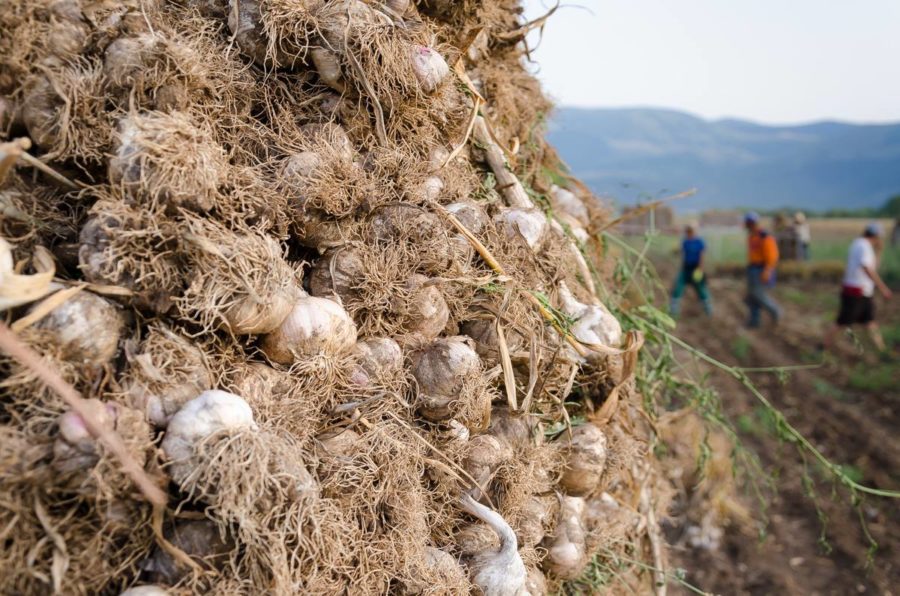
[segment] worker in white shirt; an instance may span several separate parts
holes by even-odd
[[[829,329],[824,338],[823,347],[827,349],[833,345],[836,335],[844,328],[856,324],[865,325],[874,344],[881,351],[885,351],[885,345],[876,321],[873,298],[876,288],[886,300],[891,298],[892,292],[882,280],[877,271],[878,259],[877,254],[881,246],[881,229],[877,223],[867,225],[862,236],[851,242],[841,292],[840,310],[835,324]]]

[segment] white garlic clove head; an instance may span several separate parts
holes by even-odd
[[[569,494],[578,495],[586,495],[598,489],[600,485],[606,465],[607,455],[607,440],[604,432],[593,424],[587,423],[573,427],[571,439],[563,438],[566,456],[566,465],[559,483]]]
[[[564,282],[560,282],[559,293],[562,311],[576,321],[571,328],[571,332],[578,341],[587,345],[596,344],[612,347],[621,346],[623,333],[620,322],[601,304],[585,304],[578,301]]]
[[[414,73],[422,89],[426,93],[431,93],[437,89],[450,72],[450,69],[447,63],[439,53],[432,49],[424,46],[415,45],[410,48],[410,56]]]
[[[340,304],[329,299],[310,296],[299,298],[290,313],[277,329],[263,338],[261,348],[268,358],[277,363],[290,364],[299,358],[321,355],[335,356],[345,353],[352,349],[357,339],[357,331],[354,322]]]
[[[412,357],[412,373],[418,384],[420,405],[419,409],[423,416],[432,421],[446,420],[452,416],[451,405],[459,395],[465,378],[480,369],[481,363],[477,354],[465,339],[460,337],[439,338],[430,344],[414,353]]]
[[[68,360],[95,366],[106,364],[116,355],[118,343],[124,322],[117,307],[112,302],[89,292],[83,291],[71,297],[52,311],[37,323],[36,327],[50,332],[55,343],[61,348],[63,357]]]
[[[542,245],[548,231],[549,226],[546,215],[538,209],[520,209],[516,208],[502,210],[495,218],[496,222],[510,239],[522,239],[531,250],[538,251]]]
[[[189,475],[195,446],[205,438],[219,432],[243,429],[257,429],[251,408],[243,398],[229,392],[218,390],[207,390],[184,405],[170,420],[162,446],[163,451],[171,464],[171,473],[176,482],[180,482]]]

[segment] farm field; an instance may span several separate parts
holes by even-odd
[[[841,271],[849,244],[859,234],[870,220],[848,218],[844,219],[811,219],[810,223],[812,240],[810,262],[785,264],[782,269],[800,276],[832,278]],[[707,246],[707,268],[714,272],[719,270],[732,275],[736,265],[739,269],[745,262],[745,232],[739,228],[702,228],[700,232]],[[680,236],[674,232],[651,232],[653,237],[649,254],[654,261],[663,264],[666,259],[677,261]],[[885,246],[880,269],[881,274],[888,283],[900,285],[900,246],[895,247]],[[640,250],[647,241],[644,236],[631,236],[626,238],[631,246]],[[888,240],[893,224],[889,219],[878,220]],[[771,228],[769,221],[764,221],[764,227]],[[679,227],[686,222],[679,222]]]
[[[688,351],[679,351],[684,376],[706,381],[720,395],[724,415],[736,431],[740,446],[757,455],[764,475],[739,476],[739,499],[752,519],[727,525],[720,539],[698,546],[678,516],[697,518],[698,512],[680,511],[677,502],[670,534],[673,564],[686,570],[689,584],[714,594],[893,594],[900,577],[900,512],[890,501],[863,495],[858,508],[851,505],[849,492],[827,480],[820,463],[800,456],[792,443],[779,436],[777,418],[729,372],[697,360]],[[744,280],[720,273],[709,279],[715,309],[711,319],[704,316],[694,294],[688,290],[674,335],[729,367],[786,369],[747,373],[751,382],[812,444],[856,482],[885,490],[900,487],[900,438],[897,433],[900,398],[900,300],[877,300],[878,317],[890,349],[887,355],[876,354],[862,335],[845,336],[832,353],[823,356],[816,347],[836,314],[839,287],[832,281],[783,280],[773,292],[786,315],[777,327],[764,325],[761,330],[745,330]],[[815,221],[812,268],[837,258],[864,223],[859,220]],[[660,275],[662,288],[667,288],[677,265],[676,237],[660,235],[646,248],[644,239],[630,238],[633,247],[645,250]],[[743,235],[737,231],[719,235],[707,233],[710,259],[716,266],[743,261]],[[885,265],[897,263],[897,249],[885,251]],[[895,290],[900,281],[893,273],[888,275]],[[674,587],[674,593],[691,593],[685,588]],[[728,460],[728,452],[712,455]],[[661,292],[656,306],[665,305]]]

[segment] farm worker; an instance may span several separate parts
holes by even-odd
[[[881,227],[876,223],[871,223],[866,226],[862,236],[855,239],[850,246],[842,286],[839,314],[835,323],[828,331],[824,339],[824,345],[826,349],[831,347],[837,334],[842,328],[856,324],[865,325],[873,342],[879,351],[885,351],[885,345],[876,322],[873,299],[876,287],[886,300],[893,296],[891,291],[882,280],[877,272],[878,259],[877,254],[881,247]]]
[[[697,234],[697,224],[692,222],[685,226],[684,237],[681,247],[682,261],[682,266],[676,278],[671,298],[670,311],[673,317],[678,317],[680,309],[680,301],[684,293],[686,286],[690,285],[694,288],[703,304],[704,312],[710,316],[712,312],[712,307],[704,273],[702,268],[705,245],[703,240]]]
[[[797,256],[798,260],[803,261],[809,260],[809,251],[811,239],[810,227],[803,212],[797,212],[794,216],[794,228],[797,244]]]
[[[767,288],[775,284],[775,270],[779,257],[778,248],[775,238],[760,226],[759,215],[753,212],[745,214],[744,222],[748,235],[748,256],[747,279],[748,288],[746,302],[750,310],[748,324],[750,328],[759,328],[761,310],[765,309],[771,316],[776,324],[780,318],[781,310],[777,303],[768,295]]]

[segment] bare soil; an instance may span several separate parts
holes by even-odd
[[[766,430],[758,400],[733,377],[712,366],[697,364],[721,394],[725,411],[736,425],[743,444],[757,453],[765,470],[771,474],[778,491],[766,497],[766,515],[761,514],[759,501],[747,494],[743,500],[759,520],[768,517],[763,539],[751,528],[728,527],[716,550],[694,549],[677,540],[679,527],[670,528],[673,563],[687,570],[687,581],[701,589],[715,594],[835,594],[900,594],[900,503],[889,499],[863,496],[858,510],[851,505],[848,491],[827,481],[820,467]],[[782,285],[775,293],[785,311],[779,326],[764,325],[763,330],[745,330],[744,287],[738,279],[717,279],[710,281],[716,308],[711,320],[703,316],[692,296],[686,296],[676,335],[730,366],[763,367],[822,362],[821,367],[793,372],[785,379],[771,373],[749,373],[755,384],[814,445],[864,485],[885,489],[900,489],[900,356],[896,344],[887,358],[874,353],[866,342],[843,338],[839,347],[823,358],[816,347],[835,314],[837,289],[831,284]],[[889,303],[880,300],[878,319],[895,335],[900,326],[900,298]],[[815,504],[802,480],[804,465],[815,480]],[[871,560],[863,523],[878,546]],[[673,593],[688,593],[686,589],[675,587]]]

